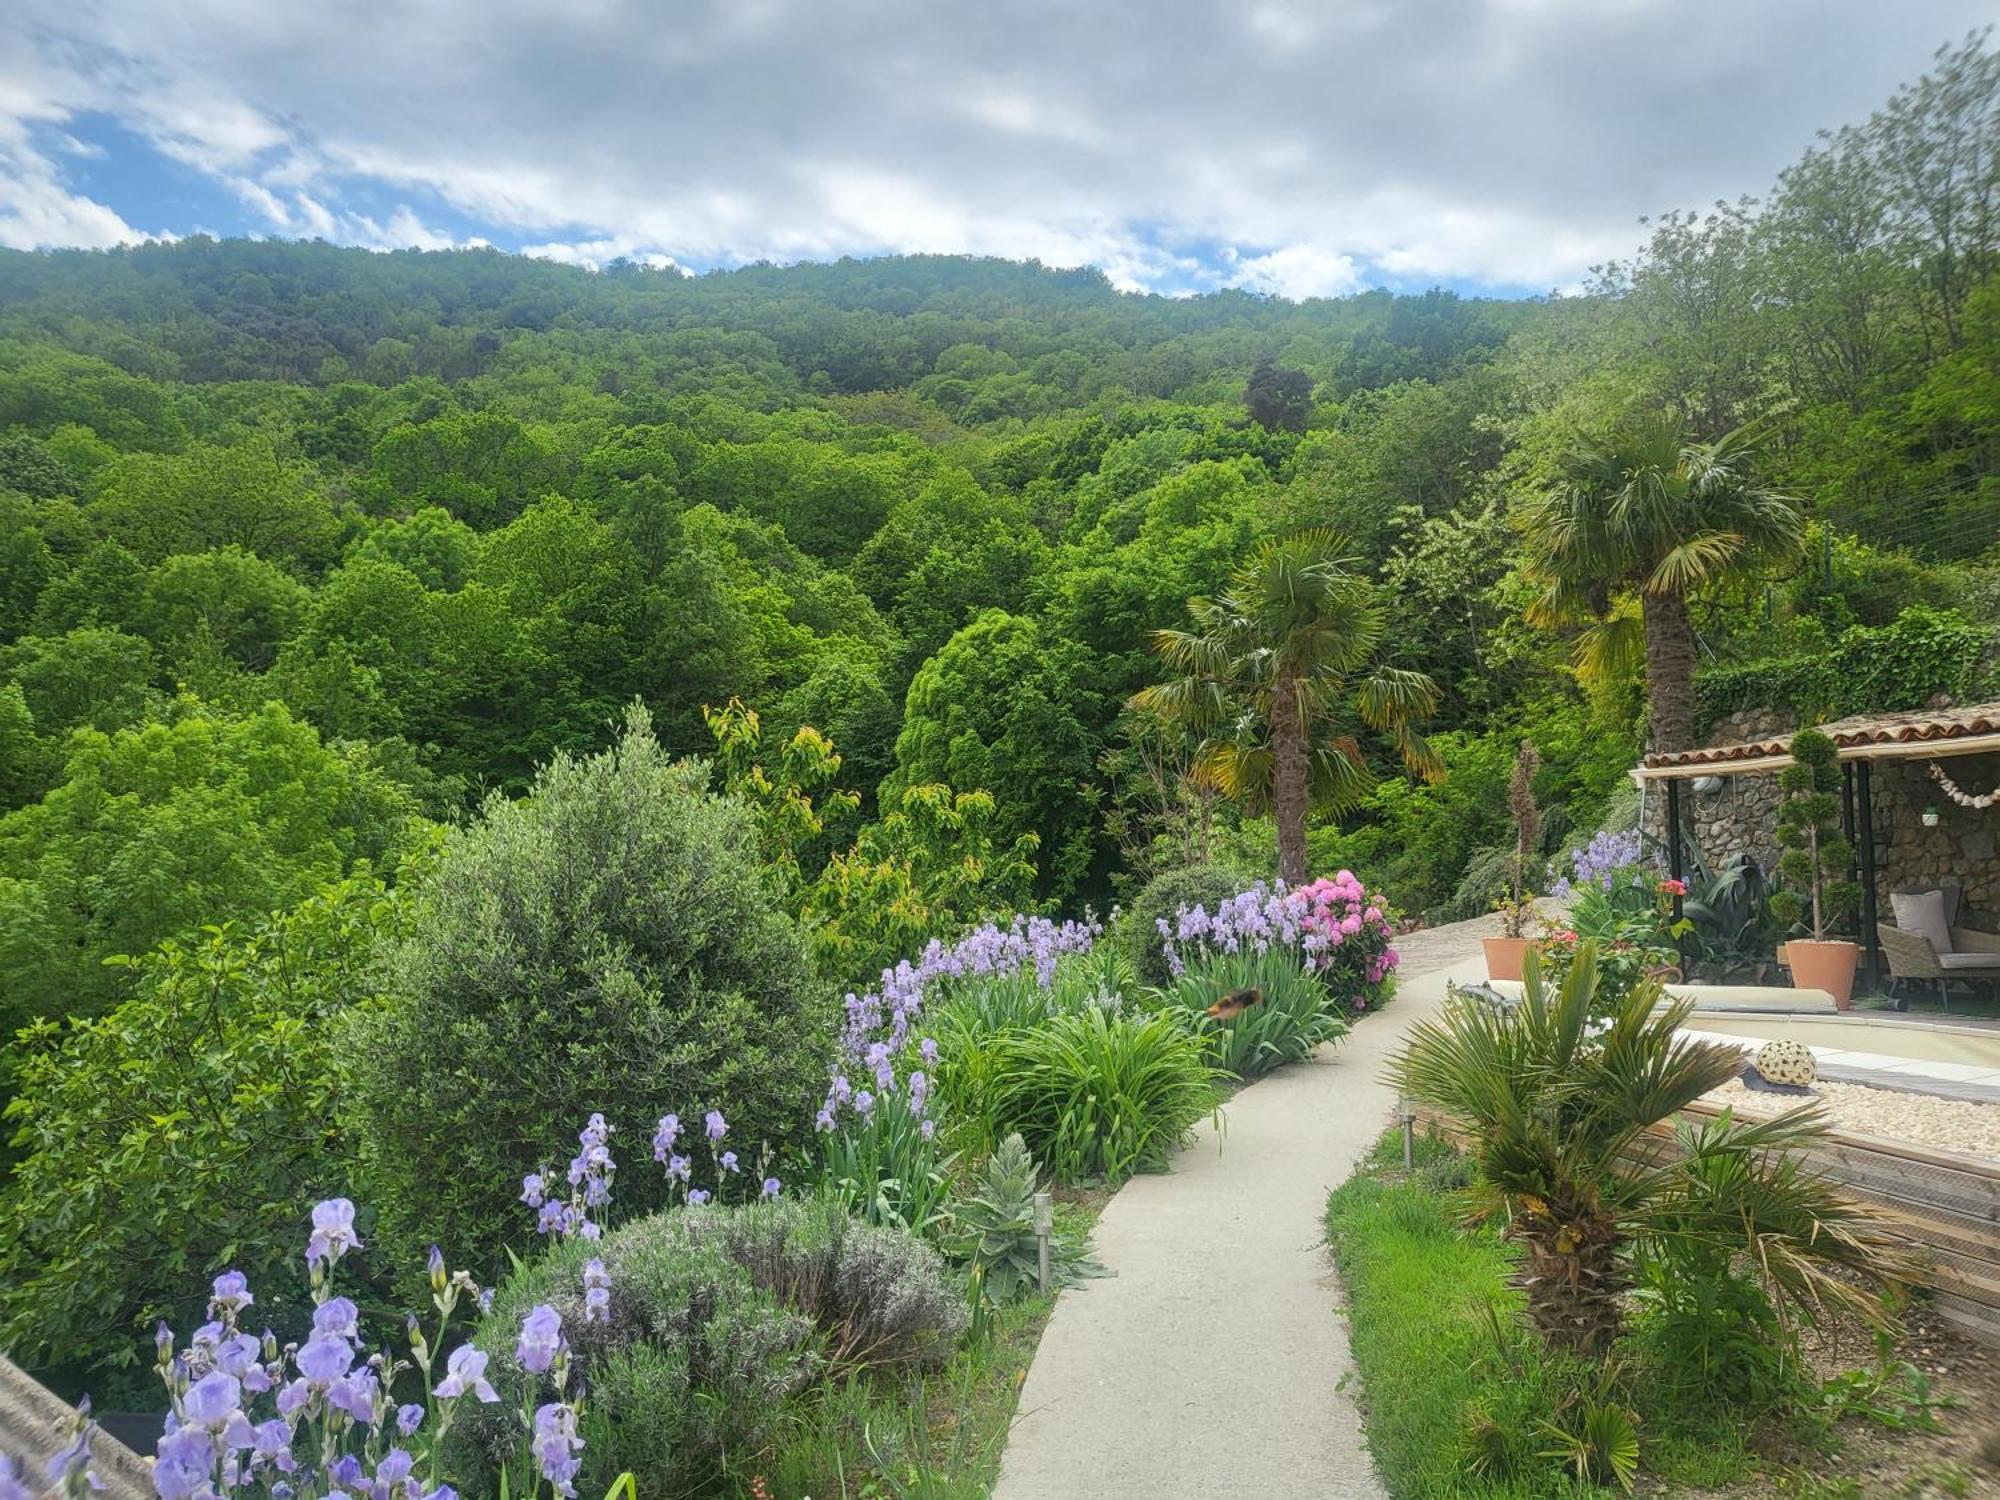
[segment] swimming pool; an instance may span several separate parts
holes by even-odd
[[[1696,1010],[1687,1023],[1694,1030],[1760,1040],[1789,1039],[1817,1048],[1930,1062],[1961,1064],[2000,1071],[2000,1029],[1954,1025],[1943,1022],[1880,1019],[1853,1015],[1793,1015]]]

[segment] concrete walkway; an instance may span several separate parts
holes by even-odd
[[[1116,1275],[1062,1294],[1022,1390],[995,1500],[1229,1500],[1233,1497],[1379,1497],[1385,1494],[1372,1467],[1352,1389],[1340,1389],[1352,1369],[1337,1279],[1324,1239],[1324,1201],[1392,1119],[1395,1095],[1379,1076],[1408,1024],[1442,1002],[1447,970],[1480,976],[1478,937],[1498,930],[1485,918],[1414,934],[1400,942],[1403,979],[1396,999],[1311,1063],[1284,1068],[1239,1093],[1225,1109],[1221,1133],[1205,1122],[1165,1174],[1136,1177],[1111,1200],[1095,1229],[1095,1253]]]

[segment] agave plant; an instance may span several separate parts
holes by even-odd
[[[1536,954],[1529,953],[1522,1003],[1502,1009],[1470,995],[1455,996],[1438,1019],[1417,1023],[1391,1074],[1403,1092],[1469,1124],[1483,1191],[1507,1218],[1506,1234],[1524,1249],[1518,1276],[1532,1322],[1556,1348],[1603,1357],[1622,1330],[1622,1300],[1632,1283],[1635,1250],[1698,1245],[1740,1262],[1780,1309],[1815,1319],[1830,1305],[1869,1315],[1881,1306],[1836,1267],[1880,1283],[1906,1279],[1908,1269],[1874,1221],[1795,1155],[1826,1128],[1816,1106],[1748,1126],[1728,1118],[1700,1128],[1680,1127],[1673,1152],[1640,1150],[1642,1134],[1736,1074],[1742,1062],[1735,1048],[1678,1036],[1693,1006],[1688,1000],[1664,1001],[1660,984],[1648,979],[1592,1020],[1600,964],[1593,945],[1585,943],[1559,989],[1546,983]]]

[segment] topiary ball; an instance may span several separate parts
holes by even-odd
[[[1816,1062],[1809,1047],[1795,1040],[1775,1040],[1765,1044],[1755,1055],[1754,1065],[1758,1073],[1770,1083],[1803,1087],[1813,1083],[1817,1075]]]

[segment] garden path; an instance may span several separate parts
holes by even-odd
[[[1223,1110],[1222,1129],[1205,1122],[1163,1174],[1138,1176],[1113,1197],[1095,1229],[1095,1253],[1116,1275],[1062,1294],[1025,1380],[995,1500],[1228,1500],[1241,1496],[1381,1497],[1353,1391],[1345,1387],[1352,1369],[1337,1277],[1324,1242],[1324,1201],[1392,1119],[1395,1095],[1380,1076],[1409,1023],[1441,1004],[1448,972],[1481,976],[1479,938],[1499,931],[1494,918],[1480,918],[1400,938],[1402,982],[1395,1000],[1310,1064],[1284,1068],[1237,1094]]]

